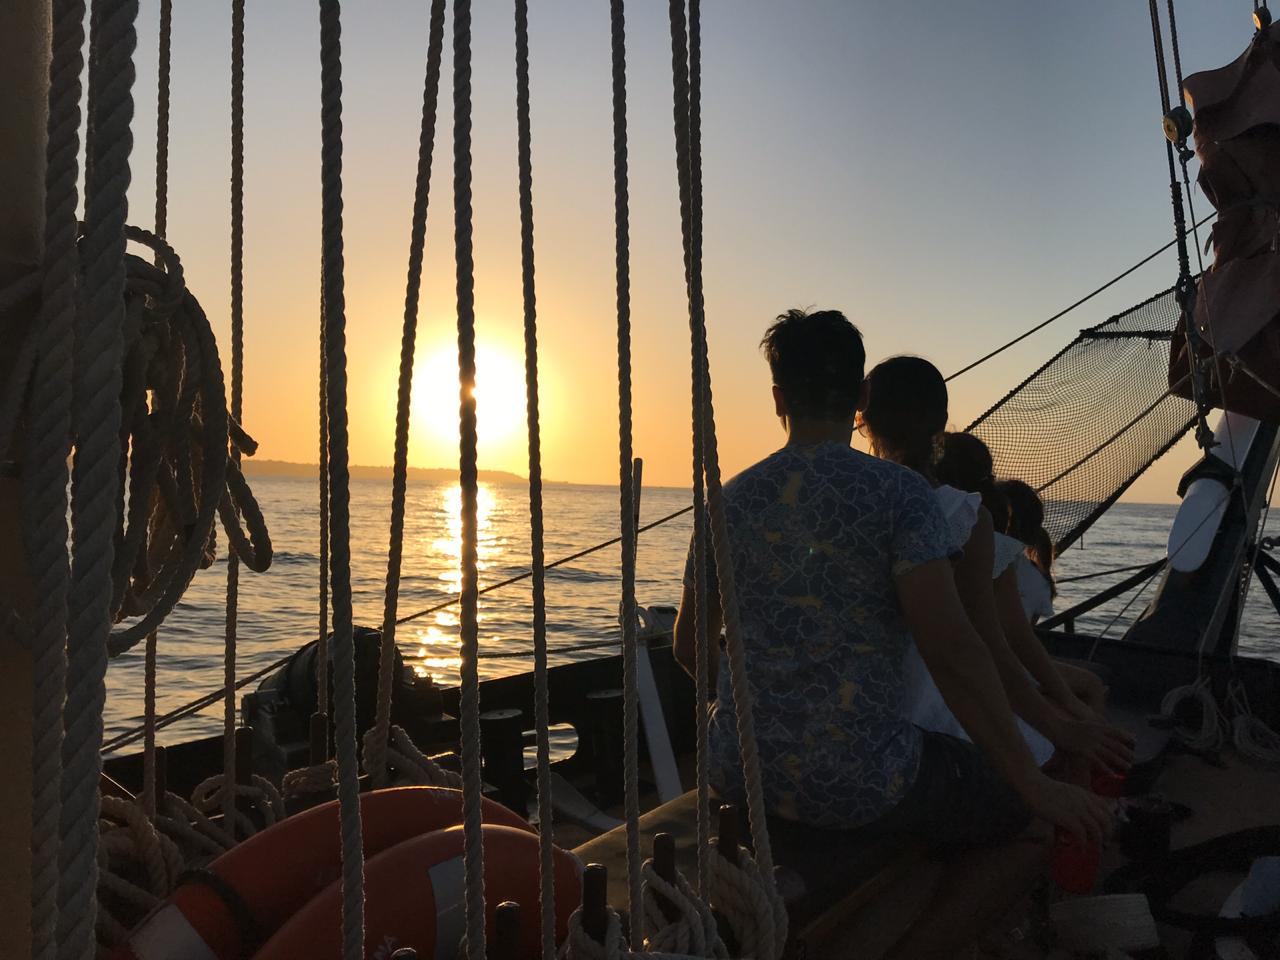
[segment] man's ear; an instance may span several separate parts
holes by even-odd
[[[864,378],[860,387],[855,409],[859,411],[865,411],[867,407],[869,399],[869,379]]]
[[[775,404],[775,413],[781,419],[785,419],[788,414],[787,407],[782,389],[776,384],[771,387]]]

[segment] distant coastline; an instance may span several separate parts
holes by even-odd
[[[241,464],[246,476],[318,478],[318,465],[275,460],[246,458]],[[457,480],[458,469],[409,467],[408,475],[411,480],[445,482]],[[388,480],[392,477],[392,466],[350,465],[351,479],[365,479]],[[481,482],[504,484],[527,483],[527,478],[506,471],[490,470],[480,470],[478,475]],[[561,484],[563,481],[543,480],[547,484]]]

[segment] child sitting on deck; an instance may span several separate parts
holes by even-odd
[[[1094,840],[1109,831],[1112,815],[1106,804],[1079,788],[1054,781],[1039,770],[1019,733],[990,653],[970,623],[954,581],[948,523],[928,482],[908,468],[855,451],[850,443],[862,391],[865,356],[859,331],[838,311],[790,312],[778,317],[761,342],[772,372],[775,409],[788,436],[785,446],[724,484],[723,497],[746,662],[755,700],[754,719],[776,861],[800,872],[812,890],[823,883],[822,873],[864,843],[867,832],[908,835],[947,845],[1001,844],[969,851],[952,862],[955,870],[983,876],[984,884],[947,883],[919,926],[894,948],[899,956],[941,956],[976,936],[1024,883],[1027,864],[1045,859],[1042,830],[1031,843],[1022,842],[1033,815]],[[922,730],[905,714],[904,655],[913,638],[938,685],[973,742]],[[711,728],[711,780],[722,796],[742,802],[744,795],[730,679],[721,673]],[[675,656],[693,674],[696,662],[694,567],[691,552],[675,634]],[[714,563],[707,564],[708,636],[718,637],[722,620]]]

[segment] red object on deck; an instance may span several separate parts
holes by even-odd
[[[1091,777],[1090,788],[1097,796],[1111,798],[1119,798],[1126,795],[1126,776],[1102,768],[1094,767]]]
[[[1055,843],[1052,865],[1053,880],[1065,893],[1086,894],[1092,891],[1096,882],[1100,864],[1101,849],[1100,844],[1094,841],[1082,841],[1059,828],[1055,833]]]

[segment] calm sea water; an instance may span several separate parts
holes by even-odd
[[[262,576],[241,570],[237,673],[239,677],[264,667],[317,636],[318,514],[315,480],[256,477],[251,483],[268,519],[276,554],[272,568]],[[187,595],[160,631],[157,706],[161,714],[221,685],[226,564],[220,563],[198,575]],[[458,487],[445,482],[410,485],[399,610],[402,616],[457,596],[460,522]],[[610,650],[554,652],[617,637],[619,547],[614,546],[548,572],[548,630],[553,660],[606,655]],[[1062,577],[1140,563],[1162,556],[1174,507],[1151,505],[1117,506],[1058,562]],[[390,482],[363,480],[352,482],[352,571],[356,623],[380,624],[389,517]],[[479,501],[479,550],[481,586],[518,574],[528,567],[529,529],[527,490],[519,484],[483,484]],[[549,562],[618,535],[618,491],[607,487],[555,485],[545,489],[546,553]],[[526,581],[480,597],[482,677],[528,670],[530,586]],[[677,604],[691,521],[687,514],[640,537],[637,594],[640,604]],[[446,609],[402,626],[397,635],[404,656],[414,667],[448,684],[456,678],[456,609]],[[142,646],[114,661],[108,673],[107,734],[118,733],[140,722],[142,710]],[[1260,589],[1252,591],[1240,647],[1254,653],[1274,653],[1279,622]],[[1079,620],[1076,629],[1118,636],[1144,605],[1145,596],[1125,610],[1126,596]],[[163,730],[160,742],[172,742],[220,730],[221,704]],[[643,524],[687,506],[689,494],[679,489],[646,489],[640,517]],[[1058,609],[1084,599],[1116,577],[1062,585]]]

